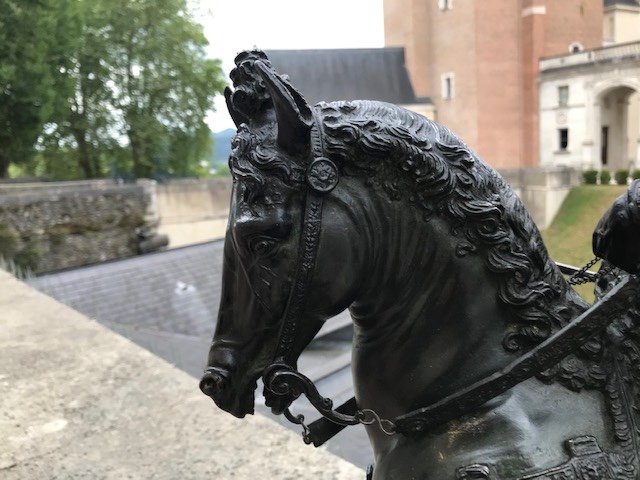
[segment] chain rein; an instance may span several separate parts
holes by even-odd
[[[372,409],[357,409],[353,415],[345,415],[333,409],[333,401],[328,398],[322,397],[311,380],[286,364],[273,364],[265,372],[264,377],[267,388],[278,395],[286,396],[293,400],[304,394],[310,402],[321,415],[335,423],[342,425],[352,425],[361,424],[366,426],[376,424],[383,433],[389,436],[395,435],[398,431],[395,421],[383,418]],[[580,285],[596,281],[611,271],[612,267],[607,265],[596,273],[588,272],[601,258],[595,257],[574,273],[568,278],[568,283],[572,285]],[[282,412],[291,423],[299,425],[303,428],[302,437],[306,444],[312,444],[311,432],[305,420],[305,416],[301,414],[296,415],[291,412],[289,408],[285,408]]]
[[[387,419],[382,418],[374,411],[370,409],[362,409],[357,411],[356,416],[358,419],[360,424],[367,425],[371,425],[377,423],[380,430],[384,433],[389,436],[395,435],[397,430],[396,424],[392,421]]]
[[[370,409],[357,409],[354,414],[345,414],[333,409],[333,401],[321,395],[312,381],[304,375],[285,363],[278,363],[270,365],[265,371],[263,378],[265,386],[272,393],[287,400],[289,404],[304,394],[315,409],[324,417],[336,424],[345,426],[358,424],[367,425],[377,424],[382,432],[390,436],[396,434],[396,426],[393,421],[382,418],[374,411]],[[303,438],[306,444],[312,443],[309,426],[305,422],[305,416],[301,414],[294,415],[288,407],[282,411],[273,413],[282,413],[290,422],[303,426]]]
[[[396,426],[394,422],[390,420],[382,418],[374,411],[370,409],[362,409],[357,411],[354,417],[358,422],[360,424],[367,426],[377,423],[380,430],[385,434],[389,436],[392,436],[396,434]],[[308,445],[312,443],[311,432],[308,426],[305,422],[305,416],[302,414],[294,415],[288,407],[283,413],[284,415],[291,423],[299,425],[303,428],[302,436],[304,443]]]
[[[613,267],[611,265],[607,265],[602,268],[596,273],[588,273],[588,270],[601,260],[600,258],[596,256],[571,276],[567,281],[571,285],[581,285],[597,281],[600,278],[607,274],[611,271]]]

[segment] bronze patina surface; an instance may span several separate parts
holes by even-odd
[[[235,90],[226,90],[227,106],[238,127],[230,160],[234,183],[225,250],[222,299],[216,329],[201,387],[222,409],[240,418],[252,412],[257,379],[264,377],[266,405],[304,427],[306,441],[320,444],[345,425],[365,423],[375,456],[374,480],[533,479],[634,479],[639,478],[640,349],[637,277],[640,255],[637,183],[606,214],[594,237],[595,252],[612,264],[598,281],[599,301],[591,307],[576,294],[546,251],[539,232],[522,203],[503,179],[445,127],[394,105],[371,101],[321,103],[311,108],[286,77],[275,72],[263,51],[241,52],[231,76]],[[327,319],[349,307],[354,323],[353,368],[356,399],[336,409],[295,366],[297,358]],[[289,411],[290,403],[303,393],[327,420],[309,426]]]

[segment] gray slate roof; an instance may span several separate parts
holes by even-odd
[[[110,262],[93,265],[37,277],[29,281],[31,285],[88,316],[104,323],[124,324],[146,329],[186,335],[211,337],[218,308],[220,285],[223,241],[215,241],[202,244]]]
[[[604,0],[604,3],[605,7],[614,5],[618,4],[631,6],[640,7],[640,0]]]
[[[298,50],[269,50],[265,52],[279,73],[289,75],[292,82],[310,104],[314,104],[320,101],[355,100],[359,99],[376,100],[399,104],[427,103],[428,99],[417,99],[415,94],[405,64],[404,49],[399,47],[388,48],[348,49]]]

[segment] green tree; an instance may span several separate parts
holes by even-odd
[[[193,175],[199,173],[200,163],[206,156],[211,143],[204,119],[207,111],[212,108],[214,95],[221,92],[224,84],[219,62],[205,57],[207,42],[200,25],[191,17],[185,0],[0,0],[0,176],[6,176],[9,163],[22,164],[21,172],[67,179],[99,177],[109,172],[131,173],[137,177],[157,175]],[[38,155],[34,155],[34,146],[37,140]]]
[[[193,173],[198,167],[198,162],[206,156],[210,148],[209,136],[204,121],[207,111],[212,108],[214,95],[221,92],[224,82],[219,62],[206,58],[207,41],[200,26],[190,15],[186,0],[111,0],[110,37],[110,56],[114,61],[111,79],[114,86],[115,104],[122,114],[123,130],[128,139],[133,163],[133,172],[136,177],[145,177],[166,169],[166,173],[172,175]]]
[[[51,69],[50,48],[54,39],[57,19],[55,13],[54,0],[0,0],[0,178],[7,177],[10,162],[21,163],[28,161],[33,155],[35,143],[52,111],[55,94]]]
[[[66,60],[54,72],[54,79],[57,101],[52,120],[42,136],[45,159],[57,158],[60,163],[59,153],[64,152],[68,170],[75,170],[84,178],[100,177],[104,173],[100,154],[111,147],[117,134],[114,124],[113,107],[113,93],[107,84],[110,68],[108,40],[106,35],[108,15],[105,6],[109,2],[79,0],[58,0],[60,8],[58,12],[59,17],[66,17],[58,24],[67,27],[62,31],[58,31],[56,37],[60,40],[52,56],[62,58]],[[77,162],[77,168],[72,169],[69,160]],[[61,7],[65,2],[67,7]]]

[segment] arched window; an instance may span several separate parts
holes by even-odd
[[[569,47],[570,54],[571,53],[578,53],[584,50],[584,48],[582,44],[578,42],[573,42]]]

